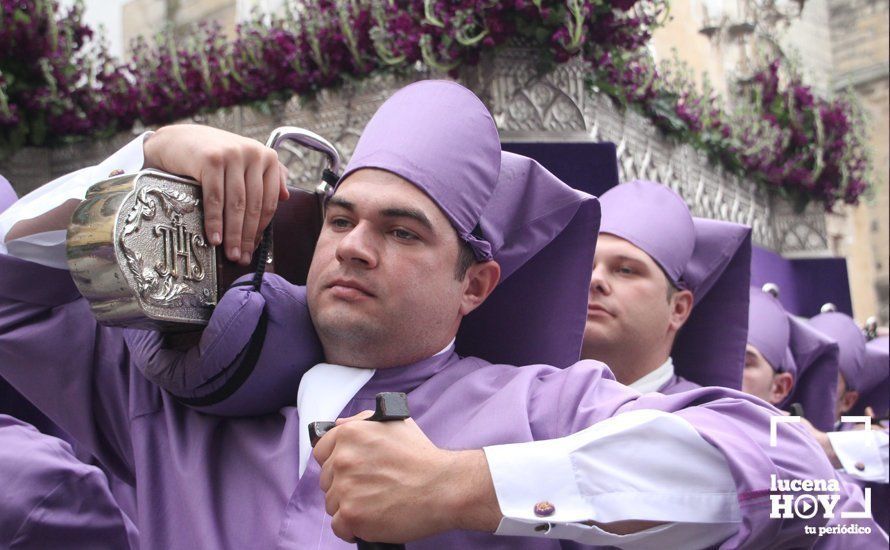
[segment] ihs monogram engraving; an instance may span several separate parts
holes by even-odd
[[[119,238],[119,246],[130,274],[133,278],[139,295],[144,303],[163,308],[178,307],[185,305],[199,306],[211,306],[216,300],[214,289],[215,281],[209,286],[203,283],[211,262],[211,250],[203,234],[190,228],[186,221],[191,218],[193,228],[197,228],[201,218],[197,212],[200,202],[189,185],[179,189],[145,185],[136,192],[134,205],[126,216],[123,230]],[[149,222],[152,227],[149,233],[154,241],[149,245],[133,246],[132,239],[138,238],[143,222]],[[147,253],[157,261],[142,257],[143,253]],[[164,213],[160,219],[156,219],[159,212]]]
[[[161,239],[162,259],[155,267],[161,276],[171,276],[177,279],[181,278],[193,281],[200,281],[204,279],[205,273],[202,261],[207,245],[202,235],[191,231],[184,225],[181,214],[173,213],[170,225],[159,224],[154,227],[153,233]],[[180,270],[180,265],[184,265],[184,269]]]

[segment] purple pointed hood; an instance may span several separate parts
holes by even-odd
[[[824,431],[832,429],[835,420],[834,409],[837,381],[838,346],[832,339],[811,327],[807,322],[787,313],[779,301],[772,296],[755,287],[750,288],[749,330],[748,343],[755,347],[777,372],[787,372],[793,375],[794,383],[791,393],[778,406],[783,409],[792,403],[801,403],[804,415],[814,426]]]
[[[10,183],[0,174],[0,214],[19,199],[18,198]]]
[[[838,365],[839,347],[831,338],[814,329],[806,320],[790,316],[791,337],[790,347],[798,372],[793,391],[782,406],[799,401],[803,407],[805,417],[815,426],[823,431],[831,430],[835,422],[834,409],[838,379]]]
[[[878,381],[873,388],[861,394],[851,414],[864,414],[865,407],[872,407],[876,415],[880,418],[886,418],[890,409],[890,340],[886,335],[867,342],[865,360],[868,365],[869,371],[874,373]]]
[[[813,327],[836,341],[839,347],[839,367],[848,388],[863,394],[874,388],[886,375],[886,368],[881,369],[876,361],[866,360],[866,339],[861,329],[851,317],[841,312],[827,312],[814,317],[809,321]]]
[[[748,343],[757,349],[776,372],[787,372],[793,375],[796,382],[798,368],[795,362],[790,349],[790,323],[788,315],[779,301],[772,296],[757,288],[752,286],[750,292]]]
[[[678,335],[672,353],[676,373],[703,386],[721,386],[740,390],[747,333],[751,251],[750,228],[738,224],[693,217],[683,199],[668,187],[655,182],[635,181],[612,188],[600,198],[602,213],[601,232],[615,235],[630,242],[645,252],[661,267],[676,286],[694,292],[694,305],[692,314]]]
[[[480,357],[492,362],[522,365],[536,363],[566,366],[578,361],[586,318],[587,293],[599,220],[599,205],[594,197],[570,188],[530,158],[501,151],[497,130],[489,111],[473,93],[457,83],[445,81],[423,81],[405,87],[387,100],[370,120],[340,181],[361,168],[376,168],[395,173],[420,188],[438,205],[463,240],[470,245],[479,261],[494,259],[501,265],[501,282],[484,304],[462,321],[456,344],[458,353]]]

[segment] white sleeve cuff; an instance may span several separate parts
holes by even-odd
[[[6,243],[6,235],[17,222],[39,216],[71,199],[82,199],[91,185],[110,176],[112,171],[120,170],[124,173],[132,173],[142,169],[144,162],[143,141],[151,132],[146,132],[137,137],[96,166],[87,167],[60,177],[40,187],[18,200],[0,215],[0,253],[7,253],[22,259],[53,267],[68,269],[65,257],[65,231],[52,231],[17,239],[21,243]]]
[[[614,544],[656,539],[661,541],[669,530],[675,537],[709,524],[720,542],[735,532],[740,515],[735,484],[724,457],[701,437],[684,418],[660,411],[640,410],[618,415],[575,434],[560,439],[486,447],[485,451],[503,518],[497,534],[567,538],[587,543]],[[625,520],[665,521],[668,525],[620,537],[581,523],[587,521],[610,523]],[[551,507],[553,512],[542,516],[535,506]],[[683,456],[685,460],[675,461],[675,456]]]
[[[890,457],[888,457],[888,433],[882,430],[874,428],[870,430],[853,430],[834,432],[828,432],[828,437],[835,452],[845,472],[854,478],[865,481],[887,483],[890,479]]]

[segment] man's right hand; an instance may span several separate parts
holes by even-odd
[[[210,127],[186,124],[162,127],[144,141],[145,167],[194,178],[202,185],[206,234],[212,246],[223,244],[227,258],[243,265],[248,264],[264,230],[274,215],[278,201],[288,198],[286,186],[286,169],[279,161],[275,151],[252,139]]]

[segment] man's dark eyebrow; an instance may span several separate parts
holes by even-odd
[[[617,259],[623,261],[628,261],[637,263],[645,265],[645,261],[643,259],[630,256],[621,254],[617,256]]]
[[[408,208],[388,208],[381,211],[381,213],[384,217],[395,218],[409,218],[417,221],[430,231],[434,232],[432,224],[427,216],[422,211]]]
[[[353,203],[335,195],[330,198],[327,202],[328,206],[338,206],[345,209],[349,211],[355,211],[355,206]]]

